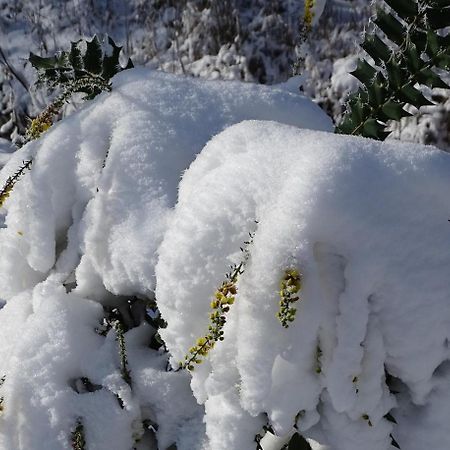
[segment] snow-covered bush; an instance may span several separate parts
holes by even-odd
[[[450,185],[450,156],[435,149],[395,143],[381,145],[374,141],[303,131],[273,123],[256,122],[237,125],[224,131],[207,145],[182,179],[177,206],[160,249],[156,271],[158,304],[168,325],[161,333],[176,365],[198,336],[202,336],[208,326],[209,302],[229,263],[240,261],[239,247],[250,229],[254,236],[246,269],[239,279],[234,303],[227,314],[223,341],[216,345],[206,361],[194,368],[191,386],[198,401],[205,404],[206,431],[211,449],[252,449],[252,436],[268,422],[278,435],[290,435],[294,425],[305,435],[334,450],[389,450],[394,442],[403,449],[448,448],[444,408],[449,381],[446,305],[450,284],[442,271],[450,268],[450,255],[441,242],[448,242],[447,201],[444,185]],[[278,320],[280,285],[288,268],[295,268],[303,277],[294,323],[286,330]]]
[[[184,372],[167,372],[167,356],[155,331],[161,324],[154,296],[156,282],[154,270],[158,257],[157,250],[166,230],[176,202],[179,179],[208,140],[227,126],[245,119],[271,119],[294,125],[331,130],[331,121],[310,101],[282,86],[274,89],[250,84],[200,81],[138,69],[122,73],[114,79],[112,92],[101,94],[78,114],[70,116],[13,154],[0,174],[1,186],[27,160],[33,159],[33,165],[14,186],[1,211],[0,222],[0,303],[5,305],[0,311],[1,335],[0,378],[5,378],[1,388],[0,448],[6,450],[41,450],[44,441],[46,450],[70,448],[71,440],[86,441],[85,449],[106,449],[155,448],[155,429],[159,448],[164,450],[175,442],[179,449],[192,450],[201,446],[204,439],[203,408],[196,404],[189,387],[189,375]]]
[[[34,158],[33,166],[15,185],[1,211],[0,246],[0,340],[0,449],[10,450],[56,450],[74,448],[88,450],[170,449],[189,450],[280,450],[297,429],[314,449],[347,450],[389,450],[395,445],[403,450],[446,449],[450,446],[446,419],[448,410],[450,315],[448,308],[450,255],[445,244],[450,237],[448,221],[449,155],[431,147],[369,140],[299,129],[305,127],[331,131],[331,121],[312,102],[290,91],[291,83],[270,88],[233,82],[208,82],[134,68],[114,77],[112,92],[103,94],[14,154],[0,173],[3,184],[22,162]],[[215,344],[189,362],[191,373],[180,367],[192,347],[207,334],[214,310],[220,313]]]

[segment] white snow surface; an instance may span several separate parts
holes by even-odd
[[[205,435],[203,420],[204,408],[195,401],[189,386],[189,375],[184,372],[166,372],[167,355],[148,347],[155,330],[145,322],[125,333],[128,363],[132,378],[131,389],[121,375],[117,336],[113,328],[103,337],[99,332],[106,309],[127,307],[127,302],[153,300],[157,251],[176,203],[179,180],[191,162],[210,138],[228,126],[246,119],[276,120],[297,126],[331,130],[331,120],[311,101],[280,86],[272,88],[236,82],[208,82],[141,69],[120,73],[113,81],[113,89],[87,104],[77,113],[55,125],[40,138],[4,159],[5,166],[0,172],[0,186],[26,161],[33,159],[32,169],[23,175],[0,211],[0,313],[0,450],[43,450],[56,450],[72,448],[71,435],[80,419],[83,426],[88,450],[127,450],[133,448],[156,448],[155,439],[142,425],[143,420],[158,424],[156,435],[159,448],[164,450],[175,442],[179,450],[202,449]],[[83,379],[88,379],[91,387],[83,387]]]
[[[33,167],[18,181],[0,214],[0,365],[0,450],[43,450],[71,449],[72,433],[79,422],[83,424],[87,450],[168,449],[174,442],[179,450],[256,450],[255,436],[269,423],[279,437],[264,436],[263,450],[280,450],[297,426],[315,450],[392,450],[394,441],[404,450],[450,449],[448,429],[449,401],[450,276],[449,222],[450,155],[431,147],[331,135],[331,121],[310,101],[291,91],[289,83],[274,88],[231,82],[208,82],[145,70],[129,70],[113,79],[113,88],[8,158],[0,174],[0,186],[23,162],[33,157]],[[174,369],[208,327],[211,300],[232,263],[238,264],[249,232],[254,234],[244,272],[238,279],[236,300],[226,317],[223,339],[193,372],[167,371],[168,357]],[[295,321],[285,330],[277,319],[280,279],[289,267],[303,274]],[[118,308],[129,327],[124,336],[131,386],[123,375],[117,332],[112,328],[101,335],[103,317],[112,308]],[[155,299],[168,326],[159,331],[170,353],[148,347],[155,330],[143,317],[146,303]],[[159,425],[155,435],[147,429],[150,423]],[[398,424],[385,419],[389,412]]]
[[[442,450],[450,448],[450,440],[446,431],[447,414],[442,411],[450,378],[448,367],[450,326],[449,281],[450,257],[447,245],[450,238],[448,189],[450,181],[450,155],[429,147],[331,135],[265,122],[247,122],[231,127],[208,143],[181,181],[178,203],[163,241],[156,270],[158,304],[169,326],[161,333],[177,365],[191,345],[207,331],[210,302],[230,263],[238,263],[242,257],[239,248],[252,231],[255,235],[246,269],[238,282],[238,296],[227,317],[223,342],[218,342],[207,361],[194,370],[191,384],[196,398],[206,406],[206,430],[213,450],[254,448],[253,437],[265,422],[265,413],[279,436],[290,432],[299,411],[298,428],[333,450],[390,450],[392,436],[404,450],[431,448]],[[295,322],[286,331],[277,320],[279,283],[286,268],[296,267],[304,276]],[[400,395],[391,394],[385,380],[385,371],[398,380]],[[398,425],[394,425],[383,417],[392,409]],[[322,353],[317,362],[317,347]]]

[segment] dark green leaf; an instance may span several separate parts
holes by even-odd
[[[296,433],[292,436],[288,446],[288,450],[312,450],[310,445],[300,434]]]
[[[134,65],[131,59],[132,58],[129,58],[127,64],[124,69],[125,70],[129,69],[134,68]]]
[[[351,135],[357,126],[357,125],[352,119],[350,115],[348,113],[341,122],[336,128],[336,132],[340,134],[344,134]]]
[[[426,99],[420,91],[415,88],[410,84],[402,87],[399,94],[399,98],[404,101],[418,108],[422,106],[429,105],[433,105],[433,103]]]
[[[450,7],[440,7],[436,8],[428,8],[426,11],[426,16],[428,24],[430,28],[435,30],[444,28],[450,26]]]
[[[424,51],[425,49],[427,37],[426,33],[420,29],[414,28],[409,32],[409,37],[411,41],[415,45],[417,49],[420,53]]]
[[[58,54],[52,57],[41,57],[35,54],[30,52],[29,60],[33,67],[38,70],[53,69],[59,67],[67,67],[67,57],[65,52]]]
[[[395,418],[389,413],[388,413],[383,417],[387,420],[395,424],[397,424],[397,422]]]
[[[384,140],[385,136],[383,136],[384,128],[385,130],[385,125],[379,123],[376,119],[372,118],[365,121],[360,134],[365,137],[368,137],[373,138],[379,140]]]
[[[391,100],[384,104],[382,108],[382,113],[389,119],[398,121],[399,120],[403,117],[409,116],[412,115],[403,109],[404,105],[404,103],[396,102]]]
[[[422,60],[420,58],[419,53],[416,47],[413,43],[409,42],[408,43],[404,52],[406,61],[406,65],[408,69],[411,73],[414,73],[418,71],[424,64]]]
[[[399,445],[398,443],[391,434],[390,436],[391,438],[391,444],[392,446],[401,450]]]
[[[450,54],[442,54],[433,58],[433,62],[436,66],[436,67],[447,70],[450,70]]]
[[[85,70],[93,74],[100,74],[102,71],[102,61],[103,53],[102,49],[101,44],[96,34],[91,41],[86,41],[87,49],[86,47],[86,52],[83,58],[84,66]]]
[[[376,69],[371,66],[368,62],[363,59],[361,60],[362,59],[358,60],[358,61],[356,69],[352,72],[350,73],[354,76],[360,81],[364,84],[366,85],[370,83],[374,77],[376,73]]]
[[[411,19],[418,14],[418,8],[417,4],[412,0],[384,0],[395,12],[397,12],[400,17],[406,20]]]
[[[372,35],[368,35],[362,45],[360,46],[374,59],[375,63],[379,65],[382,61],[387,62],[391,56],[391,51],[387,45],[375,34]]]
[[[377,16],[375,20],[376,25],[383,31],[388,38],[399,45],[403,42],[406,35],[406,30],[402,24],[391,14],[386,12],[379,8],[377,11]]]
[[[84,67],[83,60],[81,52],[79,48],[79,43],[80,41],[76,42],[71,42],[71,48],[68,59],[73,69],[78,70],[83,70]]]
[[[438,39],[438,35],[434,32],[432,31],[428,31],[426,37],[426,51],[429,56],[432,57],[436,56],[441,50],[441,46]]]
[[[440,7],[440,8],[448,6],[450,6],[450,0],[431,0],[431,1],[432,6]]]
[[[387,95],[389,95],[384,82],[379,79],[383,76],[380,74],[378,74],[373,84],[367,87],[369,96],[369,103],[371,106],[376,108],[384,103]]]
[[[423,69],[417,73],[416,77],[419,82],[431,88],[439,88],[450,89],[450,86],[446,83],[434,72],[430,69]]]
[[[119,57],[122,47],[117,46],[111,37],[108,37],[108,42],[112,49],[112,54],[109,56],[105,55],[103,61],[102,77],[107,80],[111,78],[117,73],[122,70],[119,63]]]
[[[400,67],[397,61],[391,60],[386,64],[386,68],[389,82],[390,86],[391,86],[397,89],[404,85],[408,80],[409,74]]]

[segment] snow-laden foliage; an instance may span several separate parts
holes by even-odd
[[[176,366],[192,344],[208,328],[210,303],[228,265],[241,260],[239,248],[249,230],[254,235],[244,273],[238,278],[236,298],[227,315],[223,338],[204,362],[193,369],[192,388],[198,401],[205,404],[207,433],[212,449],[252,449],[252,436],[268,421],[278,435],[289,434],[295,425],[305,435],[334,450],[388,450],[395,441],[405,450],[432,448],[443,450],[450,445],[443,406],[448,399],[449,315],[447,306],[450,283],[445,274],[450,267],[448,209],[447,187],[450,182],[450,159],[447,154],[431,148],[395,143],[380,145],[373,141],[305,131],[273,123],[247,122],[228,129],[209,142],[184,176],[180,185],[179,200],[161,246],[156,270],[158,306],[169,325],[161,333]],[[280,289],[290,267],[303,274],[295,320],[286,331],[278,319]]]
[[[184,371],[166,372],[168,358],[155,331],[162,324],[156,308],[154,293],[156,282],[154,270],[158,257],[157,250],[173,213],[180,177],[210,138],[228,126],[246,119],[278,120],[289,125],[331,130],[331,120],[313,103],[284,85],[274,88],[234,82],[206,82],[142,69],[123,72],[114,78],[112,92],[99,95],[95,101],[87,103],[80,112],[67,118],[13,154],[0,174],[1,186],[26,160],[33,159],[33,164],[14,186],[0,213],[0,304],[5,305],[0,311],[0,399],[0,449],[5,450],[43,450],[58,450],[86,440],[86,449],[125,450],[132,448],[155,448],[166,449],[175,442],[179,450],[199,450],[205,437],[203,421],[204,408],[197,405],[189,387],[189,375]]]
[[[306,45],[300,27],[303,14],[303,0],[248,0],[244,1],[230,0],[138,0],[118,1],[69,0],[62,3],[51,0],[2,0],[0,4],[0,51],[0,93],[0,137],[15,140],[19,134],[24,134],[28,117],[35,117],[50,101],[45,92],[36,92],[33,88],[33,74],[26,60],[30,51],[45,57],[67,47],[69,42],[107,32],[119,44],[124,45],[125,53],[132,58],[136,65],[146,65],[168,71],[215,79],[235,79],[269,84],[286,80],[292,73],[293,64],[301,57],[300,71],[303,75],[302,89],[331,115],[336,123],[340,122],[347,94],[359,87],[347,73],[355,68],[363,31],[367,29],[373,9],[371,5],[385,1],[351,0],[315,0],[314,26],[308,34]],[[440,105],[436,108],[423,108],[417,117],[410,120],[404,119],[393,135],[401,139],[434,144],[447,150],[450,140],[448,128],[450,106],[448,91],[433,89],[428,96]]]
[[[5,91],[5,110],[0,118],[0,123],[6,123],[0,136],[11,138],[24,131],[26,115],[33,117],[45,107],[45,92],[36,93],[32,87],[33,73],[26,61],[30,51],[43,56],[53,55],[56,51],[66,49],[70,42],[97,34],[108,33],[118,43],[124,46],[125,53],[138,65],[149,65],[170,72],[183,73],[207,78],[234,79],[271,84],[284,81],[291,76],[300,37],[300,25],[303,14],[303,1],[284,0],[280,1],[249,0],[244,2],[235,0],[213,1],[209,0],[131,1],[67,1],[62,5],[51,0],[30,1],[17,0],[2,4],[3,12],[0,18],[0,46],[10,64],[9,68],[0,56],[1,68],[10,81],[0,81]],[[363,16],[365,1],[315,0],[313,11],[314,26],[311,35],[311,46],[304,68],[308,94],[321,101],[329,84],[331,61],[354,52],[356,39],[367,17]],[[330,101],[339,115],[343,99],[332,96]],[[26,83],[21,83],[11,72],[10,67]],[[10,114],[10,110],[16,112],[13,118]]]
[[[9,450],[51,450],[78,448],[99,450],[158,449],[207,450],[280,450],[297,428],[315,450],[392,450],[393,445],[405,450],[449,449],[448,431],[450,310],[448,192],[450,185],[450,156],[436,148],[331,135],[331,121],[310,101],[290,91],[297,81],[271,88],[231,82],[208,82],[144,70],[131,70],[114,77],[112,92],[103,94],[15,153],[0,173],[2,185],[31,156],[35,162],[15,185],[1,211],[0,246],[0,342],[0,449]],[[223,318],[216,342],[190,372],[179,368],[186,354],[207,333],[214,308]],[[239,268],[239,274],[226,276],[230,266]]]

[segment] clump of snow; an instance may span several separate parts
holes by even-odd
[[[76,267],[78,290],[101,298],[104,294],[103,284],[112,294],[131,295],[137,293],[149,294],[154,287],[153,270],[156,249],[164,230],[169,209],[175,204],[179,177],[208,140],[227,126],[245,119],[272,119],[293,125],[326,130],[331,130],[331,121],[318,107],[304,97],[278,89],[248,84],[225,82],[204,82],[147,70],[126,71],[116,77],[112,94],[105,94],[78,114],[57,125],[54,130],[15,154],[0,175],[1,185],[23,160],[35,156],[35,163],[31,174],[18,183],[7,204],[6,229],[0,230],[0,253],[11,252],[11,256],[0,261],[0,295],[7,299],[24,288],[33,286],[37,278],[45,278],[52,268],[68,276]],[[17,281],[16,266],[20,262],[29,275]]]
[[[227,317],[224,338],[210,353],[208,360],[194,369],[191,386],[198,401],[205,404],[206,429],[211,449],[255,449],[253,438],[268,420],[279,436],[290,433],[295,422],[302,433],[336,450],[390,450],[392,436],[404,450],[424,448],[424,437],[434,433],[439,450],[450,446],[440,393],[449,382],[448,364],[450,336],[448,298],[450,283],[447,273],[450,266],[448,210],[448,191],[450,183],[450,157],[431,147],[374,141],[308,131],[268,122],[246,122],[227,129],[208,144],[184,176],[180,186],[179,199],[160,248],[156,272],[158,305],[169,326],[161,332],[176,366],[196,340],[207,332],[212,295],[221,283],[230,263],[238,263],[242,257],[239,248],[251,232],[255,233],[250,259],[238,282],[238,296]],[[286,268],[297,267],[304,279],[295,321],[286,331],[277,320],[279,283]],[[391,394],[384,370],[397,380],[400,395]],[[395,426],[384,417],[391,410],[399,425]],[[409,433],[412,427],[419,427],[421,432]],[[421,420],[414,419],[419,410]]]
[[[283,87],[268,87],[232,82],[209,82],[138,69],[121,73],[113,81],[113,90],[88,103],[78,112],[56,124],[38,140],[28,144],[13,154],[0,173],[0,186],[26,161],[32,159],[33,163],[16,184],[0,213],[0,340],[0,386],[0,448],[7,450],[41,450],[44,441],[46,450],[71,448],[71,433],[81,419],[88,449],[122,450],[132,448],[156,448],[153,423],[159,448],[164,449],[176,443],[178,450],[200,450],[204,440],[203,407],[198,405],[189,388],[189,375],[184,372],[167,372],[167,353],[149,347],[156,331],[148,322],[144,307],[154,301],[156,251],[164,235],[177,198],[179,179],[209,139],[230,125],[246,119],[271,119],[297,126],[331,130],[331,121],[317,106],[303,96],[286,91]],[[104,317],[116,308],[129,325],[124,336],[132,381],[130,386],[123,375],[118,336],[114,328],[103,329]],[[134,304],[143,310],[134,317]]]

